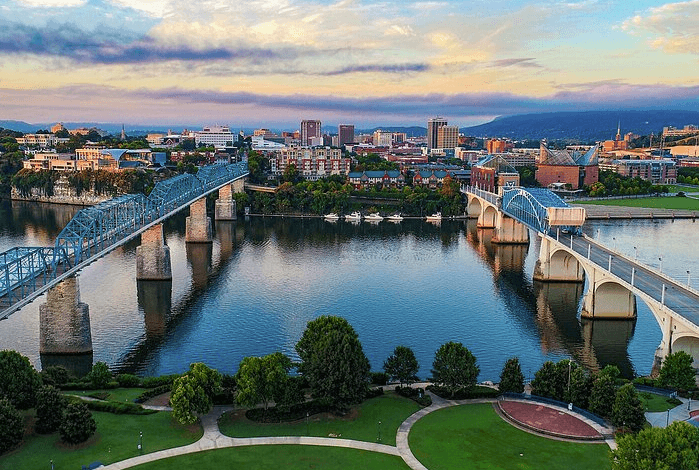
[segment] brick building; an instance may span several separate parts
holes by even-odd
[[[574,190],[580,189],[585,185],[591,185],[599,180],[599,167],[598,162],[599,146],[594,146],[586,152],[563,150],[551,150],[542,144],[540,150],[540,156],[536,166],[536,179],[542,186],[547,187],[553,184],[563,184]]]

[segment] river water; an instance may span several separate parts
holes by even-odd
[[[173,283],[135,282],[135,242],[128,243],[80,272],[81,300],[89,305],[94,353],[92,358],[71,358],[67,361],[106,361],[114,371],[153,375],[185,371],[191,362],[201,361],[223,372],[234,374],[242,357],[280,351],[296,358],[294,348],[308,321],[325,314],[344,316],[358,333],[373,370],[378,370],[397,344],[411,347],[420,361],[420,378],[428,378],[435,350],[446,341],[460,341],[474,353],[481,369],[480,380],[496,380],[507,357],[519,356],[525,375],[531,376],[544,361],[571,357],[592,370],[610,363],[618,365],[625,375],[650,373],[661,332],[649,309],[639,299],[637,321],[586,321],[579,318],[580,299],[585,287],[579,284],[545,284],[531,281],[540,246],[535,236],[529,246],[499,246],[490,243],[491,231],[475,228],[475,221],[443,221],[440,226],[417,220],[371,224],[331,223],[320,219],[254,218],[215,224],[214,243],[201,245],[184,243],[184,217],[181,213],[165,223],[166,240],[172,252]],[[693,245],[697,225],[692,221],[640,221],[589,221],[584,231],[633,257],[635,245],[639,259],[658,268],[662,257],[663,270],[684,282],[699,256]],[[5,201],[0,204],[0,252],[14,246],[48,246],[79,207]],[[0,323],[0,349],[15,349],[28,357],[38,369],[56,359],[39,356],[39,305],[46,301],[43,296]]]

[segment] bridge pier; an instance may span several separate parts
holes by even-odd
[[[498,216],[498,210],[495,206],[487,204],[483,204],[481,212],[478,218],[477,226],[480,228],[495,228]]]
[[[584,282],[584,268],[574,255],[564,250],[557,249],[556,242],[542,235],[539,257],[536,263],[533,275],[533,279],[537,281],[548,282]]]
[[[468,218],[478,219],[480,217],[482,210],[482,205],[479,198],[469,195],[467,199],[467,212]]]
[[[211,219],[207,216],[206,207],[206,198],[203,197],[193,202],[190,206],[190,216],[186,218],[186,230],[185,241],[189,243],[212,243],[212,230]]]
[[[621,284],[620,284],[598,269],[594,269],[588,282],[588,289],[583,299],[583,306],[580,317],[594,319],[635,319],[637,314],[636,298],[634,293]]]
[[[40,320],[40,354],[55,355],[77,355],[89,353],[93,351],[90,325],[89,308],[87,304],[80,302],[80,294],[78,281],[76,277],[69,277],[47,291],[47,302],[39,306]]]
[[[154,280],[161,281],[172,280],[172,273],[170,253],[170,249],[165,243],[162,224],[156,224],[141,234],[141,244],[136,250],[137,280]]]
[[[163,337],[166,331],[172,305],[172,280],[149,280],[149,281],[137,281],[137,296],[138,304],[143,311],[146,335],[150,337]]]
[[[236,202],[233,198],[233,185],[239,181],[223,186],[219,190],[219,197],[215,203],[215,220],[223,220],[228,221],[237,219],[236,210],[237,212]]]
[[[492,240],[493,243],[504,244],[529,244],[529,230],[525,225],[509,217],[499,210],[498,212],[495,225],[495,231]]]

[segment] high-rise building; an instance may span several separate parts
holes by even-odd
[[[437,132],[437,143],[436,148],[443,149],[452,149],[458,146],[459,126],[453,126],[445,125],[438,127]]]
[[[354,136],[355,130],[354,125],[340,124],[338,127],[338,145],[341,146],[345,144],[355,142],[355,134]]]
[[[321,120],[301,120],[301,146],[309,146],[313,145],[312,140],[313,138],[319,139],[322,143],[321,126]]]
[[[392,132],[388,131],[384,131],[378,128],[373,134],[373,144],[378,147],[391,147],[392,143]]]
[[[436,118],[429,119],[427,125],[427,144],[428,150],[439,147],[437,147],[438,131],[439,127],[445,126],[448,124],[446,119],[439,117],[434,117]]]

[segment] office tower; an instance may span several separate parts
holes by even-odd
[[[354,125],[340,124],[338,127],[338,139],[339,137],[338,145],[341,146],[347,143],[353,143],[355,138],[354,134],[355,132]]]
[[[308,146],[312,145],[312,139],[321,139],[321,120],[301,120],[301,146]]]
[[[445,149],[453,149],[458,145],[459,127],[455,126],[444,125],[439,127],[437,131],[437,144],[436,148]]]
[[[441,117],[437,117],[428,120],[427,127],[427,142],[428,150],[435,148],[437,148],[438,133],[438,129],[443,126],[447,126],[447,120]]]

